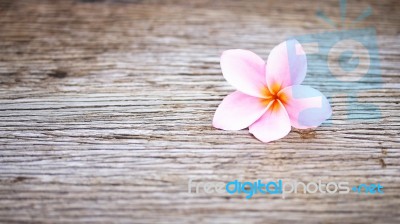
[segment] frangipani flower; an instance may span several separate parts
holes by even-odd
[[[220,62],[223,75],[226,80],[237,90],[224,98],[215,113],[213,120],[213,126],[220,129],[227,130],[240,130],[249,127],[249,132],[253,134],[256,138],[264,142],[270,142],[285,137],[290,131],[292,126],[299,129],[314,128],[318,126],[332,115],[332,111],[329,102],[325,96],[317,90],[308,86],[300,85],[306,76],[307,66],[307,61],[305,53],[299,42],[293,39],[281,43],[270,52],[267,62],[251,51],[239,49],[227,50],[222,53]]]

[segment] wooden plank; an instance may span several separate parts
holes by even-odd
[[[270,49],[288,37],[335,30],[314,15],[317,10],[322,10],[335,22],[340,22],[339,1],[333,1],[235,1],[0,1],[0,223],[26,222],[33,223],[75,222],[128,223],[277,223],[287,222],[322,223],[398,223],[400,219],[399,102],[400,71],[399,58],[400,8],[396,1],[348,1],[347,18],[357,18],[364,8],[371,7],[374,13],[356,26],[375,26],[377,31],[382,87],[360,92],[357,100],[379,106],[381,119],[348,120],[348,97],[338,90],[338,83],[310,72],[305,81],[330,96],[333,112],[331,121],[314,130],[294,130],[284,139],[267,144],[261,143],[245,130],[234,132],[217,130],[210,125],[214,112],[223,97],[234,90],[223,78],[219,66],[219,56],[222,51],[233,48],[250,49],[266,59]],[[187,194],[189,178],[195,181],[231,181],[236,179],[254,181],[258,179],[297,181],[347,181],[352,184],[381,183],[384,187],[384,194],[369,195],[352,193],[344,195],[308,194],[289,195],[284,199],[276,195],[256,195],[248,201],[244,195]],[[371,113],[364,110],[354,110],[359,115]]]

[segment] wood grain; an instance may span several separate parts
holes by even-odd
[[[0,2],[0,222],[5,223],[154,223],[394,223],[400,223],[400,114],[400,76],[400,8],[396,1],[348,1],[348,18],[356,18],[364,8],[371,6],[373,14],[358,25],[376,27],[383,87],[359,93],[358,100],[379,106],[381,119],[348,120],[348,98],[322,77],[309,73],[305,82],[329,95],[334,112],[331,121],[314,130],[294,130],[284,139],[267,144],[258,141],[245,130],[234,132],[217,130],[210,125],[214,111],[223,98],[234,89],[223,78],[218,64],[221,51],[233,48],[250,49],[266,59],[270,50],[289,36],[334,30],[316,17],[315,12],[320,8],[335,21],[341,21],[338,1],[211,1],[205,0],[177,1],[9,1]],[[353,184],[381,182],[385,193],[378,195],[353,194],[343,195],[304,194],[290,195],[284,199],[274,195],[255,196],[248,201],[243,195],[189,194],[186,189],[189,178],[199,181],[218,181],[272,179],[304,181],[347,181]],[[370,112],[356,109],[359,114]]]

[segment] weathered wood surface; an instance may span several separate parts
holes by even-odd
[[[332,125],[324,125],[313,131],[294,130],[285,138],[269,144],[263,144],[250,135],[247,130],[232,132],[216,130],[211,125],[213,113],[223,97],[233,90],[221,75],[219,65],[219,52],[232,48],[250,49],[266,58],[271,48],[291,35],[314,33],[331,29],[314,15],[319,8],[336,21],[340,21],[338,1],[205,1],[5,1],[0,4],[0,222],[61,223],[89,222],[118,223],[123,222],[196,223],[200,222],[259,223],[303,222],[308,223],[400,223],[400,143],[399,139],[400,117],[399,113],[400,57],[400,8],[397,1],[349,1],[347,13],[349,18],[356,18],[364,7],[372,6],[373,14],[360,25],[374,25],[377,30],[383,84],[382,88],[360,93],[359,100],[380,106],[382,120],[347,121],[346,97],[331,90],[330,84],[319,81],[309,74],[305,81],[330,96],[333,109]],[[321,195],[290,195],[285,200],[277,196],[255,196],[250,201],[241,196],[194,194],[187,194],[187,183],[189,178],[199,181],[228,181],[235,180],[278,179],[304,181],[347,181],[354,184],[380,182],[384,187],[385,193],[380,195]]]

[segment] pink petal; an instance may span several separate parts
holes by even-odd
[[[288,113],[293,127],[301,129],[317,127],[324,121],[330,117],[332,113],[332,110],[328,100],[321,92],[311,87],[307,86],[299,85],[294,85],[296,86],[291,86],[284,89],[278,95],[284,94],[284,105]]]
[[[307,69],[307,62],[306,55],[302,47],[298,41],[294,39],[293,39],[280,43],[279,45],[272,49],[268,58],[266,68],[266,80],[268,87],[272,93],[276,93],[280,90],[288,86],[296,85],[301,84],[305,77]]]
[[[265,75],[265,64],[264,60],[254,53],[247,50],[235,49],[233,50],[228,50],[223,52],[220,63],[223,75],[228,82],[234,87],[238,90],[249,95],[257,97],[263,97],[262,92],[262,88],[266,86]]]
[[[224,99],[218,107],[215,113],[213,120],[213,126],[220,129],[227,130],[240,130],[245,128],[254,123],[257,119],[261,117],[263,113],[267,110],[267,106],[262,99],[244,94],[239,91],[235,91],[229,95],[224,98]]]
[[[288,115],[285,109],[282,104],[278,101],[273,101],[270,106],[266,113],[249,127],[249,131],[258,139],[264,142],[268,142],[276,140],[285,137],[289,133],[291,129],[290,120]]]

